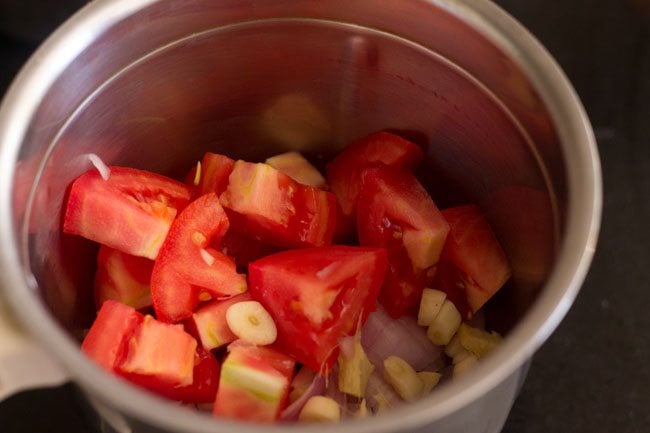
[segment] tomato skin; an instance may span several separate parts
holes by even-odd
[[[380,302],[389,316],[394,319],[398,319],[405,315],[411,315],[416,316],[418,311],[420,301],[422,294],[424,288],[431,286],[436,269],[433,267],[422,270],[414,269],[407,260],[404,260],[405,256],[403,248],[387,246],[389,261],[388,271],[378,298]]]
[[[95,293],[95,302],[98,307],[102,305],[104,301],[111,299],[138,309],[144,308],[151,305],[151,296],[150,283],[154,262],[146,258],[133,256],[111,248],[102,244],[99,250],[97,260],[97,270],[94,283]]]
[[[362,138],[350,144],[331,161],[326,167],[327,177],[331,189],[335,194],[343,214],[353,220],[356,212],[356,204],[361,182],[361,173],[363,169],[379,165],[385,165],[406,168],[414,168],[422,159],[422,151],[419,146],[403,138],[388,132],[377,132]]]
[[[423,288],[432,280],[433,268],[439,260],[449,228],[449,226],[431,198],[413,175],[407,170],[384,166],[364,170],[357,206],[357,228],[361,245],[384,247],[388,250],[389,271],[379,298],[389,315],[394,319],[416,311]]]
[[[163,397],[173,400],[193,404],[213,403],[216,396],[219,381],[220,365],[217,359],[208,351],[198,346],[194,356],[193,380],[190,385],[182,386],[177,386],[171,385],[152,376],[123,373],[121,375],[131,382],[143,388],[151,391]]]
[[[112,166],[108,180],[103,180],[97,170],[90,170],[76,179],[72,184],[66,207],[63,226],[63,232],[79,235],[132,255],[155,259],[177,213],[187,205],[190,199],[191,192],[190,188],[179,182],[151,172],[129,168]]]
[[[201,161],[201,171],[198,184],[195,184],[196,176],[196,166],[192,168],[186,177],[186,183],[195,186],[193,197],[195,198],[210,192],[214,192],[218,195],[224,192],[228,184],[228,180],[229,176],[232,171],[235,161],[227,156],[210,152],[206,152]]]
[[[362,325],[370,312],[374,311],[378,294],[383,281],[387,265],[386,251],[382,248],[337,246],[286,251],[269,256],[249,264],[249,280],[251,296],[263,304],[272,316],[278,329],[278,347],[315,371],[324,372],[334,363],[338,354],[338,343],[341,337],[354,334],[358,326]]]
[[[473,312],[478,311],[489,298],[501,288],[510,277],[511,271],[506,256],[488,222],[478,206],[474,205],[465,205],[443,210],[443,215],[450,225],[451,229],[443,251],[441,260],[454,264],[464,274],[463,278],[466,289],[467,301]]]
[[[327,245],[331,243],[336,223],[336,199],[332,193],[298,183],[283,173],[266,164],[253,164],[241,160],[236,162],[229,179],[228,189],[220,196],[221,203],[228,211],[235,231],[246,234],[268,244],[290,248]]]
[[[213,297],[227,297],[245,292],[247,288],[245,276],[237,273],[234,262],[228,257],[208,246],[212,244],[218,244],[230,225],[215,193],[208,193],[195,200],[180,214],[171,227],[153,269],[151,283],[153,306],[159,320],[174,323],[190,317],[203,292]],[[206,263],[206,257],[212,260],[212,264]]]
[[[115,371],[116,365],[120,363],[126,355],[128,348],[128,342],[145,318],[133,308],[112,300],[107,300],[102,305],[95,320],[88,333],[83,340],[81,348],[84,353],[108,371]]]

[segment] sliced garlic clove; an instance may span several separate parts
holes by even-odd
[[[272,344],[277,339],[277,328],[271,316],[259,302],[255,301],[244,301],[231,305],[226,312],[226,321],[231,331],[239,338],[252,344],[261,346]]]

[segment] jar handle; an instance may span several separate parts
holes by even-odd
[[[20,391],[35,388],[60,385],[68,380],[68,376],[60,366],[32,339],[21,330],[0,298],[0,401]]]

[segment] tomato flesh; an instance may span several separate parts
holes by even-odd
[[[128,348],[128,341],[143,321],[143,315],[139,313],[133,308],[112,300],[107,300],[102,305],[93,324],[84,339],[81,348],[84,353],[108,371],[114,371],[116,366],[126,355]]]
[[[193,384],[194,356],[197,346],[196,340],[185,332],[182,325],[173,325],[157,321],[152,316],[146,315],[142,323],[137,329],[129,341],[126,357],[117,366],[117,370],[131,377],[142,376],[147,380],[159,382],[164,385],[183,387]]]
[[[90,170],[75,180],[72,185],[66,207],[63,226],[63,232],[79,235],[132,255],[155,259],[165,239],[171,224],[178,212],[188,204],[191,194],[190,188],[179,182],[151,172],[123,167],[110,167],[110,177],[105,181],[96,170]]]
[[[237,339],[228,326],[226,319],[226,313],[229,307],[239,302],[252,300],[249,293],[244,293],[222,301],[214,301],[202,307],[192,315],[193,322],[202,345],[206,349],[211,350],[232,342]]]
[[[241,160],[236,162],[229,179],[228,187],[220,198],[222,205],[229,210],[234,230],[244,233],[266,243],[283,247],[298,247],[327,245],[331,243],[336,222],[336,200],[333,194],[308,186],[300,184],[269,165],[249,163]]]
[[[201,297],[226,297],[245,292],[247,288],[245,276],[237,273],[235,263],[227,256],[209,247],[210,244],[218,244],[230,225],[215,193],[208,193],[193,201],[178,217],[173,223],[153,269],[151,283],[152,296],[154,309],[159,320],[174,323],[190,317]]]
[[[273,349],[244,344],[240,344],[237,340],[229,346],[229,352],[222,366],[219,386],[214,407],[214,415],[241,420],[263,422],[272,422],[276,420],[286,403],[295,363],[293,359]]]
[[[374,311],[377,297],[387,266],[386,251],[381,248],[331,246],[326,247],[287,251],[269,256],[249,264],[249,280],[251,296],[263,304],[275,320],[278,331],[277,344],[286,352],[315,371],[326,371],[338,356],[338,342],[342,337],[354,334],[358,325],[362,325],[370,312]]]
[[[357,225],[359,240],[362,245],[384,247],[388,248],[389,266],[389,274],[382,289],[380,300],[391,317],[398,318],[417,309],[422,290],[430,280],[433,272],[432,267],[438,262],[449,230],[449,226],[431,198],[413,175],[406,170],[385,166],[365,170],[362,175],[362,184],[358,199]]]
[[[186,403],[195,404],[205,404],[214,402],[218,388],[220,369],[220,365],[216,358],[208,351],[198,346],[194,355],[193,380],[190,385],[182,386],[176,386],[160,380],[156,376],[122,373],[123,377],[135,384],[169,399]],[[164,341],[159,344],[166,344]]]
[[[151,298],[150,281],[154,262],[146,258],[130,255],[103,245],[99,249],[97,260],[97,270],[94,284],[96,305],[101,306],[105,300],[111,299],[138,309],[151,306]]]
[[[478,206],[474,205],[466,205],[442,210],[443,215],[451,227],[442,255],[442,260],[453,264],[464,273],[463,277],[466,287],[467,301],[473,312],[478,311],[505,283],[509,279],[511,272],[506,256],[488,222]]]

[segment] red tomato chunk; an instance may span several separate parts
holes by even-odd
[[[117,367],[120,372],[149,378],[171,386],[186,386],[192,384],[193,380],[194,355],[197,345],[196,340],[186,333],[181,325],[172,325],[156,321],[152,316],[147,315],[141,325],[130,339],[126,358]]]
[[[170,399],[193,403],[208,403],[214,401],[218,384],[219,370],[219,363],[213,355],[197,346],[196,340],[186,333],[180,325],[171,325],[156,321],[153,317],[143,315],[132,308],[112,300],[104,302],[92,326],[82,344],[82,350],[90,357],[106,369],[122,376],[134,383]]]
[[[79,235],[132,255],[155,259],[165,239],[171,224],[177,213],[189,203],[191,191],[186,185],[160,175],[136,169],[120,167],[110,167],[110,175],[108,180],[103,180],[97,171],[92,170],[77,178],[72,185],[67,203],[63,227],[63,232]]]
[[[453,264],[463,273],[461,285],[465,286],[467,302],[473,312],[478,311],[492,295],[498,291],[510,277],[511,271],[505,254],[485,217],[477,205],[466,205],[443,210],[443,214],[451,228],[448,240],[445,245],[442,260]]]
[[[229,352],[222,366],[219,388],[214,407],[214,415],[249,421],[266,422],[271,422],[277,419],[287,400],[295,363],[293,359],[273,349],[238,343],[234,343],[229,346]]]
[[[118,302],[109,300],[102,305],[94,322],[82,344],[82,349],[88,356],[107,370],[114,371],[115,367],[126,355],[129,340],[135,331],[143,321],[143,316],[134,309]]]
[[[362,245],[387,247],[390,265],[388,275],[380,296],[380,300],[391,317],[398,318],[417,309],[422,291],[433,274],[433,266],[438,262],[449,230],[449,226],[431,198],[413,175],[407,170],[384,166],[365,170],[362,175],[362,184],[358,199],[357,225],[359,240]]]
[[[190,317],[202,296],[213,297],[226,297],[242,293],[247,290],[245,276],[238,274],[233,260],[209,246],[220,242],[229,226],[228,220],[215,193],[208,193],[198,198],[187,207],[173,223],[153,269],[151,285],[154,309],[159,320],[173,323]]]
[[[154,262],[146,258],[129,255],[103,245],[99,249],[97,260],[97,271],[95,275],[95,304],[101,306],[106,300],[111,299],[121,302],[134,308],[139,309],[151,306],[151,294],[150,283]]]
[[[385,249],[376,248],[332,246],[328,247],[287,251],[266,257],[249,265],[249,278],[251,295],[265,306],[274,318],[278,329],[278,344],[289,354],[315,371],[326,372],[338,355],[338,343],[341,337],[355,333],[357,325],[363,324],[369,313],[375,309],[375,304],[387,265]]]
[[[335,226],[336,210],[335,197],[331,193],[298,183],[283,173],[266,164],[253,164],[241,160],[236,162],[229,179],[228,189],[220,197],[223,206],[231,211],[230,216],[235,230],[245,233],[266,243],[283,247],[323,246],[331,243]]]
[[[232,342],[238,339],[230,329],[227,323],[226,314],[229,307],[239,302],[252,300],[248,292],[222,301],[215,301],[202,307],[194,313],[192,317],[193,323],[203,347],[209,350],[215,349]]]

